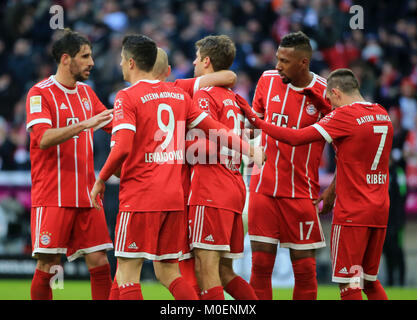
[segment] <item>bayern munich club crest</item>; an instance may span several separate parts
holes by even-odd
[[[83,106],[84,104],[85,109],[89,111],[90,110],[90,106],[88,100],[85,98],[83,98],[82,100]]]
[[[40,243],[44,246],[46,246],[50,244],[51,240],[51,236],[52,234],[48,232],[42,232],[40,235]]]
[[[307,114],[313,116],[311,115],[315,115],[317,112],[317,110],[313,104],[309,104],[308,106],[307,104],[306,110]]]

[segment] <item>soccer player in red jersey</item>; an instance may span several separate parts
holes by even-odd
[[[181,88],[189,94],[191,99],[196,91],[204,87],[213,86],[232,87],[236,81],[236,74],[230,70],[220,70],[215,72],[209,73],[192,78],[184,79],[178,79],[172,84]],[[195,273],[195,259],[191,254],[189,249],[188,240],[191,235],[187,232],[185,235],[185,247],[182,255],[179,259],[179,264],[181,275],[191,283],[198,294],[199,295],[201,291],[198,285]],[[164,81],[170,76],[171,68],[168,62],[168,57],[164,49],[158,48],[157,59],[153,68],[153,76],[157,79]],[[185,201],[185,211],[186,223],[188,226],[188,200],[190,184],[190,165],[186,162],[183,166],[183,185]],[[207,149],[205,151],[209,151],[210,145],[206,145],[203,140],[199,142],[205,144],[200,146]],[[186,147],[192,144],[194,148],[198,147],[192,142],[186,142]]]
[[[335,191],[336,195],[331,237],[332,281],[339,284],[342,300],[362,300],[361,289],[366,294],[369,300],[387,299],[385,291],[377,279],[377,275],[387,227],[389,208],[389,159],[393,137],[393,127],[388,114],[384,108],[377,104],[366,102],[360,94],[358,81],[350,69],[337,69],[330,74],[327,83],[327,98],[335,109],[318,122],[305,128],[298,130],[273,126],[257,118],[255,114],[248,116],[254,125],[267,133],[270,137],[294,146],[323,141],[331,142],[336,152],[337,164],[337,173],[335,183]],[[316,96],[317,101],[321,98],[323,106],[328,103],[320,96]],[[250,114],[250,106],[243,107]]]
[[[114,248],[108,232],[104,211],[94,210],[90,194],[95,178],[93,156],[93,130],[101,127],[111,133],[111,112],[101,103],[92,89],[81,81],[88,79],[93,62],[90,42],[79,34],[67,30],[64,35],[53,44],[52,53],[58,65],[56,74],[34,85],[29,91],[26,104],[27,120],[27,129],[30,133],[30,151],[32,187],[31,191],[32,203],[31,219],[32,255],[38,260],[31,287],[31,299],[52,299],[52,293],[49,283],[52,276],[51,267],[60,264],[61,254],[66,254],[70,262],[83,255],[90,272],[92,299],[107,299],[111,285],[110,272],[106,251]]]
[[[181,88],[192,97],[196,91],[203,87],[212,85],[229,87],[233,86],[236,80],[236,74],[230,70],[220,70],[220,71],[194,78],[182,79],[178,79],[174,82],[168,83]],[[193,287],[198,295],[200,292],[195,275],[194,258],[190,255],[188,243],[189,233],[187,231],[184,235],[184,248],[181,256],[179,260],[180,273]],[[158,47],[157,57],[152,71],[152,75],[156,80],[165,81],[170,76],[171,68],[168,62],[168,57],[166,53],[163,49]],[[190,180],[190,169],[188,163],[184,162],[182,169],[182,176],[184,195],[184,206],[186,222],[188,226],[188,204],[187,206]],[[119,290],[117,282],[117,275],[116,273],[112,288],[110,300],[119,300]]]
[[[252,175],[250,183],[250,193],[248,211],[248,232],[251,240],[252,258],[251,283],[260,299],[272,300],[272,290],[271,277],[275,262],[277,246],[289,248],[295,280],[293,299],[314,300],[317,295],[315,249],[325,247],[325,241],[318,215],[313,201],[318,198],[319,188],[319,177],[318,170],[324,144],[322,140],[303,146],[294,147],[284,143],[275,141],[263,131],[261,141],[268,159],[259,174]],[[287,34],[282,40],[277,51],[277,60],[276,70],[266,70],[258,81],[252,105],[253,109],[259,117],[276,126],[294,128],[302,128],[313,124],[331,109],[318,105],[300,92],[305,88],[312,88],[324,96],[326,88],[326,80],[308,70],[312,52],[308,37],[301,32]]]
[[[233,268],[233,259],[243,256],[243,239],[244,235],[242,217],[242,212],[245,204],[246,188],[240,172],[241,155],[235,155],[226,148],[222,148],[218,154],[217,163],[211,164],[196,163],[191,170],[191,184],[188,204],[191,236],[190,247],[195,255],[196,273],[199,285],[202,290],[200,299],[224,299],[223,288],[236,299],[252,300],[257,298],[253,289],[244,279],[234,273]],[[196,107],[210,114],[212,118],[222,123],[239,135],[244,127],[244,115],[235,102],[235,94],[232,90],[221,87],[208,87],[195,92],[193,102]],[[235,55],[235,46],[229,37],[223,35],[219,36],[208,36],[196,42],[196,58],[193,63],[195,67],[194,72],[196,77],[220,70],[227,69],[232,65]]]
[[[180,274],[176,261],[180,256],[186,227],[184,216],[184,199],[181,176],[182,166],[185,157],[184,150],[185,126],[192,128],[197,126],[206,132],[210,129],[225,129],[222,125],[216,122],[199,109],[193,108],[190,97],[181,89],[152,78],[152,70],[157,54],[156,44],[150,39],[141,35],[128,35],[123,40],[121,67],[125,80],[133,84],[129,87],[119,91],[115,99],[113,127],[114,143],[108,158],[91,192],[94,205],[98,208],[97,196],[103,194],[105,187],[104,182],[121,167],[119,199],[119,213],[116,226],[115,254],[118,259],[119,287],[120,299],[143,299],[140,286],[140,273],[144,259],[154,260],[155,274],[161,283],[171,292],[175,299],[198,299],[194,290]],[[239,145],[244,153],[253,157],[262,165],[264,155],[260,149],[253,148],[235,135],[228,135],[227,145]]]

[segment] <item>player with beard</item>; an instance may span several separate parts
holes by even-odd
[[[50,280],[53,275],[52,266],[61,264],[61,254],[65,254],[70,262],[83,255],[90,273],[92,299],[108,299],[111,285],[110,268],[106,253],[113,248],[103,210],[94,210],[90,195],[95,179],[93,152],[93,130],[101,128],[110,133],[111,129],[112,110],[108,110],[100,101],[92,89],[81,81],[87,80],[93,65],[91,43],[76,32],[66,30],[63,36],[53,43],[52,54],[58,65],[56,74],[34,85],[29,91],[26,102],[27,122],[27,129],[30,133],[30,150],[32,186],[31,193],[32,204],[31,219],[32,255],[37,259],[37,263],[31,286],[31,299],[52,299]]]
[[[295,281],[292,299],[317,299],[317,290],[315,250],[326,245],[315,205],[320,187],[318,181],[318,170],[325,141],[319,141],[303,146],[294,147],[282,142],[277,142],[263,131],[261,142],[265,149],[267,160],[260,173],[251,177],[248,219],[248,232],[251,240],[252,258],[252,269],[250,282],[260,299],[272,299],[271,277],[276,257],[277,246],[289,248]],[[259,117],[276,126],[294,128],[303,128],[316,122],[325,114],[330,112],[330,108],[317,103],[311,95],[303,95],[312,90],[323,97],[326,90],[326,80],[310,71],[309,67],[312,51],[308,37],[302,32],[287,34],[282,40],[277,51],[277,69],[265,71],[258,82],[252,105],[253,109]]]

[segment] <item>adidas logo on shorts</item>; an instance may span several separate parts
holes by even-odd
[[[138,248],[135,242],[133,242],[127,247],[130,249],[138,249]]]
[[[204,241],[214,242],[214,239],[211,233],[210,235],[209,235],[203,239],[206,240]]]
[[[345,267],[343,267],[343,268],[339,270],[339,273],[344,274],[348,274],[347,268]]]

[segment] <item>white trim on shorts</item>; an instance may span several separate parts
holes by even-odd
[[[351,283],[351,282],[355,283],[359,283],[361,279],[360,277],[340,277],[332,276],[332,282],[339,283]]]
[[[191,250],[195,248],[203,249],[206,250],[217,251],[219,252],[221,257],[232,259],[239,259],[244,257],[244,253],[243,252],[233,253],[230,252],[230,246],[228,245],[214,245],[198,243],[193,243],[190,245],[191,249]],[[193,257],[190,253],[182,255],[181,259],[178,260],[184,260]]]
[[[46,254],[66,254],[67,252],[67,248],[35,248],[32,253],[32,257],[36,257],[34,256],[39,253]]]
[[[181,254],[181,256],[177,259],[180,261],[186,260],[189,259],[194,258],[194,254],[191,252],[186,252],[188,253]]]
[[[222,254],[221,252],[221,257],[232,259],[239,259],[244,257],[244,253],[243,252],[239,253],[233,253],[227,252],[223,252]]]
[[[302,244],[286,243],[280,243],[280,248],[288,248],[296,250],[303,250],[316,249],[321,248],[326,246],[326,243],[323,241],[319,242],[318,242],[306,244]]]
[[[113,249],[114,248],[112,243],[107,243],[103,244],[87,248],[80,249],[78,250],[73,254],[67,257],[68,261],[71,262],[82,256],[90,253],[104,250],[109,251]]]
[[[146,252],[131,252],[115,251],[115,257],[128,258],[137,259],[141,258],[149,260],[154,260],[158,261],[172,259],[178,259],[183,256],[181,251],[177,253],[175,253],[160,255],[151,254]]]
[[[194,242],[190,244],[190,250],[192,250],[195,248],[203,249],[207,250],[220,251],[230,251],[230,246],[228,245],[217,245],[207,244],[196,242]]]
[[[275,244],[279,244],[279,239],[274,238],[270,237],[261,236],[255,235],[249,235],[249,239],[252,241],[254,241],[266,243]]]

